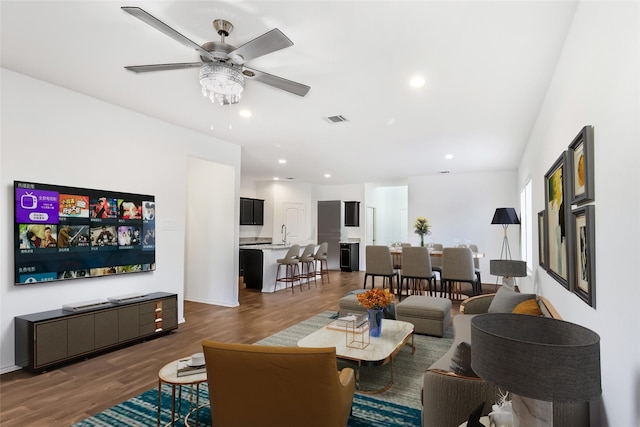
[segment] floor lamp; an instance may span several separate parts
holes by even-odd
[[[514,208],[497,208],[494,214],[491,224],[501,224],[504,230],[504,234],[501,252],[500,259],[512,259],[508,240],[507,235],[507,230],[509,225],[514,224],[520,224],[520,221],[516,213]]]
[[[471,320],[471,365],[474,372],[482,378],[509,392],[512,398],[513,426],[553,426],[553,404],[561,402],[587,402],[601,394],[600,349],[600,338],[598,334],[579,325],[551,318],[509,313],[479,314]],[[586,419],[582,421],[574,420],[578,426],[588,424],[588,406],[586,404],[582,413],[573,416]]]
[[[503,284],[512,289],[515,288],[515,281],[514,277],[526,277],[526,263],[523,261],[512,261],[512,259],[507,234],[508,226],[512,224],[520,224],[520,222],[514,208],[497,208],[494,214],[491,224],[502,224],[504,233],[500,257],[500,260],[490,260],[490,274],[494,275],[498,277],[503,277]],[[496,290],[498,283],[498,278],[496,278]]]

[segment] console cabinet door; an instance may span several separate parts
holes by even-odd
[[[37,324],[35,326],[36,331],[35,334],[36,339],[35,352],[35,363],[36,367],[40,366],[66,358],[68,350],[67,345],[68,340],[67,329],[67,320],[61,320]]]
[[[138,338],[140,334],[139,331],[139,326],[140,318],[138,305],[134,305],[121,308],[118,311],[119,342],[127,341]]]
[[[73,357],[73,356],[89,352],[95,349],[94,337],[95,335],[95,317],[93,313],[89,315],[79,316],[68,319],[68,352],[67,357]]]
[[[118,343],[118,310],[110,310],[103,312],[99,312],[95,314],[95,348],[98,349],[114,345]]]
[[[162,326],[163,330],[167,330],[171,329],[176,328],[178,324],[177,315],[177,298],[173,297],[162,300],[162,320],[163,318]]]

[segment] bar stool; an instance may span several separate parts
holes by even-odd
[[[326,276],[329,284],[330,283],[328,266],[327,262],[328,244],[327,242],[323,242],[319,247],[314,256],[314,261],[319,264],[319,268],[314,268],[316,275],[321,277],[321,284],[324,285],[323,280],[324,276]]]
[[[299,277],[301,279],[307,279],[308,288],[310,289],[310,280],[313,278],[316,288],[317,286],[316,273],[315,269],[314,244],[308,244],[299,258],[299,261],[301,265]],[[306,266],[306,272],[304,271]],[[299,285],[302,286],[302,283]]]
[[[294,287],[294,282],[299,281],[299,272],[298,268],[300,249],[298,244],[294,244],[288,250],[284,258],[277,260],[278,267],[276,273],[275,287],[280,282],[285,283],[285,290],[287,286],[287,283],[291,283],[292,293],[294,292],[293,285]],[[281,268],[283,266],[285,266],[285,277],[279,277]]]

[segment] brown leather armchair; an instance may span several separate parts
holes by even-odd
[[[271,425],[334,427],[347,425],[355,389],[355,377],[353,369],[347,367],[338,372],[337,367],[335,348],[306,348],[223,343],[205,340],[202,344],[205,357],[211,407],[211,423],[215,427]]]

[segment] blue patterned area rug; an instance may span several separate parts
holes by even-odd
[[[353,412],[348,425],[352,427],[386,427],[421,426],[421,397],[422,373],[448,350],[453,341],[453,331],[450,327],[442,338],[414,335],[416,351],[413,355],[408,345],[400,351],[394,360],[394,384],[390,389],[373,397],[356,393],[353,405]],[[157,389],[155,388],[104,411],[75,425],[74,427],[153,426],[157,424]],[[281,331],[254,344],[271,345],[296,346],[298,340],[331,322],[335,317],[335,312],[327,311]],[[365,389],[377,389],[383,387],[389,380],[390,364],[378,367],[363,367],[359,375]],[[164,386],[162,392],[162,409],[161,426],[170,422],[171,391],[169,386]],[[210,426],[210,411],[206,405],[198,413],[199,425]],[[182,420],[176,426],[184,426],[184,419],[189,407],[188,393],[182,400]],[[200,404],[209,403],[206,384],[200,387]],[[189,417],[188,425],[195,425],[194,414]],[[339,361],[339,369],[348,366]],[[183,391],[189,391],[185,386]]]
[[[367,396],[356,394],[354,398],[352,414],[348,422],[348,427],[391,427],[420,426],[420,410],[404,406]],[[157,389],[155,388],[97,414],[72,426],[74,427],[132,427],[155,426],[157,422]],[[170,424],[171,390],[169,386],[163,386],[161,399],[162,403],[161,426]],[[180,419],[174,424],[181,427],[185,426],[184,419],[190,409],[188,388],[184,387],[180,402],[181,406]],[[210,409],[207,405],[198,410],[198,423],[202,426],[210,426]],[[200,386],[200,405],[208,404],[208,391],[206,384]],[[188,423],[193,427],[196,423],[196,416],[194,412],[189,416]]]

